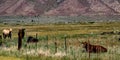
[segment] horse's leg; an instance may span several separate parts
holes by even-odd
[[[9,36],[11,40],[12,36],[11,32],[10,31]]]
[[[4,39],[6,39],[7,35],[6,34]]]
[[[6,36],[3,32],[3,38],[6,39]]]
[[[10,40],[12,38],[11,34],[10,36]]]
[[[22,46],[22,38],[20,37],[18,37],[18,50],[20,50]]]
[[[9,38],[11,39],[11,34],[9,34],[8,37]]]

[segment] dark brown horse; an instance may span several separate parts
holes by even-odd
[[[37,43],[38,41],[38,39],[31,36],[29,36],[27,40],[27,43]]]
[[[94,53],[107,52],[107,49],[105,47],[98,45],[93,45],[89,43],[85,42],[82,42],[83,46],[83,48],[85,48],[87,52]]]
[[[25,32],[24,30],[26,29],[19,29],[18,36],[18,50],[20,50],[22,45],[22,39],[24,38]]]

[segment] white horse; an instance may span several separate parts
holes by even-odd
[[[12,28],[8,29],[3,29],[3,38],[6,39],[6,37],[10,38],[11,40],[12,34]]]

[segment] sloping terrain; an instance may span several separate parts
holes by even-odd
[[[120,13],[120,0],[0,0],[0,15],[9,16],[17,15],[28,16],[36,16],[40,15],[59,16],[72,16],[87,15],[119,15]]]
[[[84,5],[77,0],[72,1],[74,0],[65,0],[64,2],[59,5],[56,9],[50,10],[51,11],[44,13],[47,15],[65,15],[70,16],[68,15],[72,16],[77,15],[75,16],[86,13],[87,11],[88,13],[87,9],[88,11],[88,7]]]

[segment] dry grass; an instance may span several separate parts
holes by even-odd
[[[3,60],[22,60],[20,58],[12,57],[10,57],[0,56],[0,59]]]
[[[48,57],[48,60],[80,60],[88,60],[88,53],[82,52],[84,50],[79,42],[79,41],[81,42],[90,40],[91,45],[92,44],[96,44],[101,45],[107,48],[108,50],[108,52],[106,53],[95,54],[91,54],[91,60],[111,60],[109,59],[115,60],[119,59],[120,53],[120,46],[119,48],[120,42],[119,43],[118,39],[120,36],[118,35],[100,35],[101,32],[106,31],[120,31],[120,26],[119,24],[120,22],[114,22],[108,23],[98,22],[100,23],[88,24],[67,24],[61,25],[57,24],[47,24],[43,25],[39,24],[38,25],[34,24],[26,24],[14,26],[15,25],[6,25],[0,24],[0,31],[5,28],[13,28],[13,38],[11,42],[8,38],[7,40],[9,40],[9,43],[4,43],[8,45],[8,49],[13,53],[15,54],[10,54],[7,56],[16,54],[17,57],[22,57],[18,55],[21,54],[22,54],[26,56],[27,53],[25,53],[26,51],[30,54],[27,55],[32,55],[28,58],[32,58],[35,54],[39,57],[34,58],[34,56],[33,59],[39,60],[40,59],[46,60]],[[35,44],[30,44],[29,46],[25,47],[24,46],[21,52],[16,51],[17,47],[15,46],[18,44],[14,42],[17,42],[17,33],[19,28],[25,28],[26,30],[26,36],[24,40],[26,40],[27,36],[31,35],[34,36],[35,36],[37,32],[38,36],[38,37],[40,41],[38,44],[37,49]],[[65,53],[66,56],[59,59],[56,58],[59,57],[55,55],[60,55],[60,54],[65,52],[64,49],[64,35],[68,35],[67,42],[68,51],[67,49],[67,56]],[[54,54],[54,41],[58,42],[57,43],[58,51],[58,53]],[[5,53],[1,53],[1,52],[6,52],[10,52],[9,51],[5,51],[4,48],[1,48],[1,51],[0,53],[2,56],[2,54],[5,55]],[[45,36],[48,35],[48,48],[46,48],[47,42]],[[46,57],[45,55],[47,52],[49,56]],[[14,45],[14,50],[13,50],[12,46],[13,47]],[[3,33],[1,32],[0,32],[1,34]],[[31,48],[28,47],[30,46]],[[53,56],[55,57],[50,57]],[[56,36],[56,40],[55,38]],[[92,33],[94,34],[91,34]]]

